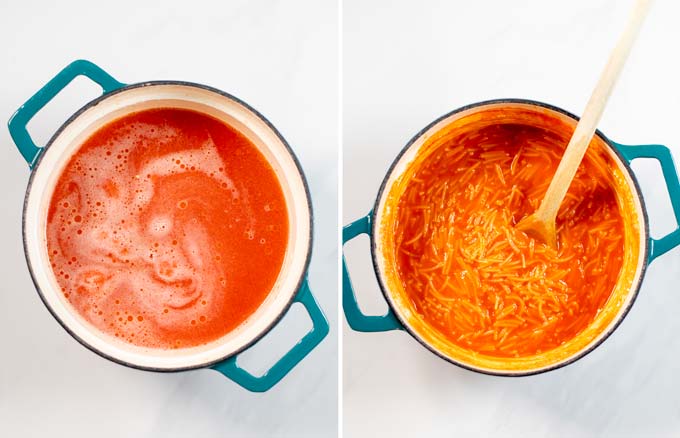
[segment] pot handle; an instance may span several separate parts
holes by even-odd
[[[366,315],[360,310],[352,284],[347,267],[345,257],[343,252],[342,264],[343,270],[343,307],[346,319],[351,328],[357,331],[366,332],[378,332],[404,329],[389,307],[386,314],[381,316]],[[362,234],[366,234],[371,236],[371,228],[370,224],[371,212],[368,215],[357,220],[348,225],[343,228],[343,245],[354,238]]]
[[[296,296],[294,301],[303,304],[312,321],[312,329],[292,348],[268,370],[262,375],[257,377],[237,365],[238,354],[216,364],[211,367],[249,391],[256,392],[264,392],[269,390],[281,380],[319,344],[329,333],[329,325],[321,309],[310,291],[307,278],[305,278]]]
[[[676,221],[676,228],[665,236],[659,239],[655,239],[650,237],[649,242],[650,249],[649,256],[649,263],[661,255],[680,245],[680,185],[676,168],[670,150],[666,147],[662,145],[625,145],[613,142],[628,163],[637,158],[651,158],[655,159],[660,163],[666,185],[670,198]]]
[[[74,79],[78,76],[85,76],[101,86],[104,94],[108,93],[124,86],[95,64],[85,60],[76,60],[63,69],[20,107],[9,120],[8,127],[11,135],[19,151],[32,169],[42,149],[34,143],[27,130],[27,123],[50,101]]]

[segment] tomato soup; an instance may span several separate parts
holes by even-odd
[[[564,139],[544,129],[516,124],[489,125],[460,135],[441,133],[449,138],[416,164],[395,205],[393,232],[397,277],[419,318],[456,346],[493,357],[526,357],[554,349],[575,337],[593,321],[606,303],[618,280],[624,257],[624,223],[617,200],[612,171],[614,165],[605,151],[589,149],[571,185],[557,217],[559,246],[556,250],[518,230],[515,224],[538,208],[566,146]]]
[[[221,338],[251,316],[265,299],[275,283],[282,265],[288,240],[288,216],[282,188],[273,169],[254,144],[232,127],[207,115],[183,109],[164,108],[137,112],[114,121],[95,132],[73,155],[57,181],[47,217],[47,244],[52,268],[64,295],[81,316],[106,334],[136,346],[164,349],[198,346]]]

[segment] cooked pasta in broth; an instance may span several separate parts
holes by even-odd
[[[624,225],[617,201],[611,169],[611,159],[602,151],[589,150],[571,185],[557,217],[559,247],[555,250],[515,228],[519,220],[538,209],[567,143],[547,130],[516,124],[488,126],[448,140],[417,164],[396,204],[394,228],[395,258],[399,280],[418,314],[451,342],[461,347],[495,357],[521,357],[533,355],[555,348],[574,337],[593,321],[610,296],[620,274],[624,253]]]

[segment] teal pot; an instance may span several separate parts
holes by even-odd
[[[617,328],[633,305],[649,263],[680,244],[680,229],[677,225],[673,231],[659,239],[652,238],[649,233],[647,212],[637,179],[629,163],[638,158],[650,158],[658,161],[663,172],[663,180],[668,190],[676,221],[680,224],[680,186],[676,170],[670,151],[662,145],[627,146],[614,142],[598,131],[594,139],[619,170],[631,194],[632,207],[623,213],[634,215],[639,229],[639,237],[631,238],[630,252],[635,255],[636,262],[630,266],[630,286],[617,286],[603,310],[609,315],[596,327],[591,324],[588,335],[580,344],[572,343],[567,347],[560,346],[548,353],[529,358],[495,358],[471,352],[449,344],[431,330],[422,328],[424,324],[419,315],[406,307],[401,292],[391,289],[389,278],[396,278],[395,268],[386,261],[385,252],[392,249],[383,247],[382,238],[390,229],[381,221],[389,214],[386,210],[388,194],[393,186],[405,172],[412,161],[418,157],[427,140],[449,124],[456,122],[456,129],[463,130],[475,123],[475,127],[509,123],[530,123],[534,126],[550,130],[557,125],[575,128],[578,118],[566,111],[543,103],[521,99],[503,99],[472,104],[453,111],[436,120],[415,135],[396,157],[384,178],[371,212],[343,228],[343,244],[362,234],[369,235],[373,267],[381,290],[388,305],[388,312],[383,315],[366,315],[359,308],[356,295],[343,255],[343,307],[347,322],[352,329],[363,332],[377,332],[404,330],[433,353],[451,363],[481,373],[504,376],[519,376],[535,374],[565,366],[584,356],[598,346]]]
[[[309,287],[307,273],[311,255],[313,215],[307,182],[298,161],[286,141],[271,123],[246,103],[224,92],[199,84],[174,81],[156,81],[127,85],[116,80],[91,62],[80,60],[68,65],[23,105],[9,121],[9,130],[18,148],[31,170],[23,211],[23,236],[25,255],[32,279],[43,302],[55,319],[80,343],[101,356],[123,365],[145,370],[166,372],[205,368],[215,369],[248,390],[260,392],[269,390],[317,346],[328,333],[329,326]],[[58,177],[73,154],[91,134],[111,121],[133,112],[159,107],[171,107],[198,111],[218,119],[234,127],[249,138],[266,158],[279,177],[288,209],[290,226],[288,247],[279,277],[267,298],[251,317],[225,336],[204,346],[167,351],[142,348],[119,342],[102,333],[78,315],[62,294],[50,266],[46,241],[46,223],[47,209]],[[254,376],[236,363],[239,354],[255,344],[279,322],[294,302],[299,302],[305,307],[313,324],[312,329],[262,376]],[[77,76],[85,76],[101,86],[104,94],[82,107],[61,126],[44,147],[37,146],[27,132],[26,126],[33,116]]]

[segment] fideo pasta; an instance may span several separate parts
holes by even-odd
[[[590,324],[607,301],[619,277],[624,258],[624,224],[617,202],[609,158],[602,152],[589,151],[571,185],[557,218],[559,246],[557,251],[529,237],[514,227],[523,217],[535,211],[545,193],[566,145],[563,139],[544,129],[517,124],[487,126],[448,138],[413,168],[395,205],[393,232],[395,260],[398,279],[417,314],[455,345],[495,357],[521,357],[534,355],[556,348],[574,337]]]

